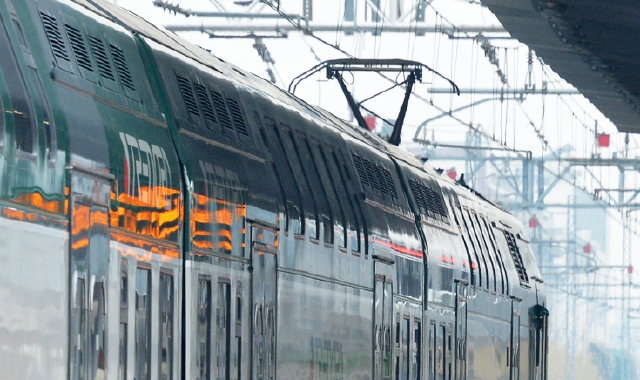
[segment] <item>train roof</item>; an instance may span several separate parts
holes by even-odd
[[[391,145],[376,135],[353,125],[322,108],[312,105],[256,75],[246,71],[216,56],[211,52],[189,42],[169,31],[150,23],[140,16],[104,0],[58,0],[62,3],[66,3],[75,8],[79,5],[94,14],[108,19],[132,33],[137,34],[164,47],[180,59],[188,58],[215,71],[223,73],[227,80],[233,81],[234,85],[244,87],[249,90],[258,92],[278,102],[282,106],[293,111],[315,123],[320,127],[329,127],[342,134],[343,138],[372,148],[403,162],[418,171],[432,176],[454,188],[460,193],[466,193],[475,195],[480,199],[506,213],[505,210],[473,190],[447,177],[443,176],[430,165],[423,162],[407,152],[395,146]],[[93,16],[96,20],[100,22],[99,17]]]

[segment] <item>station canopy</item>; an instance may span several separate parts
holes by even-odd
[[[555,1],[529,0],[482,0],[483,5],[487,6],[497,17],[511,36],[532,48],[540,58],[565,80],[574,86],[614,123],[620,132],[640,133],[640,44],[637,39],[640,34],[640,3],[632,1],[596,0],[559,0]]]

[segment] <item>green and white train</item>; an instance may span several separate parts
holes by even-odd
[[[547,311],[543,284],[522,225],[507,212],[384,141],[329,114],[104,0],[0,0],[0,379],[183,379],[444,380],[480,379],[541,380],[547,378]]]

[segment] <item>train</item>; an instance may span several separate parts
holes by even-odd
[[[474,379],[547,380],[548,320],[544,284],[524,228],[517,219],[473,190],[378,137],[327,112],[105,0],[1,0],[0,7],[0,379],[243,380],[302,379],[321,380],[455,380]]]

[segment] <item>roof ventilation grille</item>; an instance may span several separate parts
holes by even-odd
[[[207,92],[206,87],[200,84],[194,83],[194,88],[200,104],[206,121],[211,122],[209,123],[217,124],[217,120],[214,112],[213,105],[212,105]]]
[[[219,92],[212,90],[211,93],[213,100],[221,125],[226,128],[233,130],[233,126],[230,118],[228,112],[223,96]]]
[[[92,52],[98,66],[98,70],[102,78],[109,80],[113,82],[115,79],[107,54],[106,50],[103,43],[101,39],[92,36],[88,36]]]
[[[127,64],[125,58],[124,53],[121,49],[114,45],[110,44],[111,51],[118,74],[122,85],[130,90],[135,92],[135,87],[134,82]]]
[[[179,87],[181,93],[187,109],[189,113],[197,117],[201,117],[200,116],[199,110],[192,90],[191,85],[188,79],[180,76],[177,76],[178,83]]]
[[[63,60],[68,62],[70,61],[69,56],[66,50],[64,41],[62,35],[60,31],[55,17],[42,12],[40,12],[41,17],[47,37],[50,44],[55,57]]]
[[[230,111],[235,125],[238,132],[248,137],[248,131],[241,112],[238,102],[233,99],[227,98],[227,104]]]
[[[93,69],[89,55],[85,45],[84,38],[79,30],[65,23],[65,28],[67,32],[67,35],[71,44],[71,47],[76,59],[77,64],[80,68],[93,73]]]

